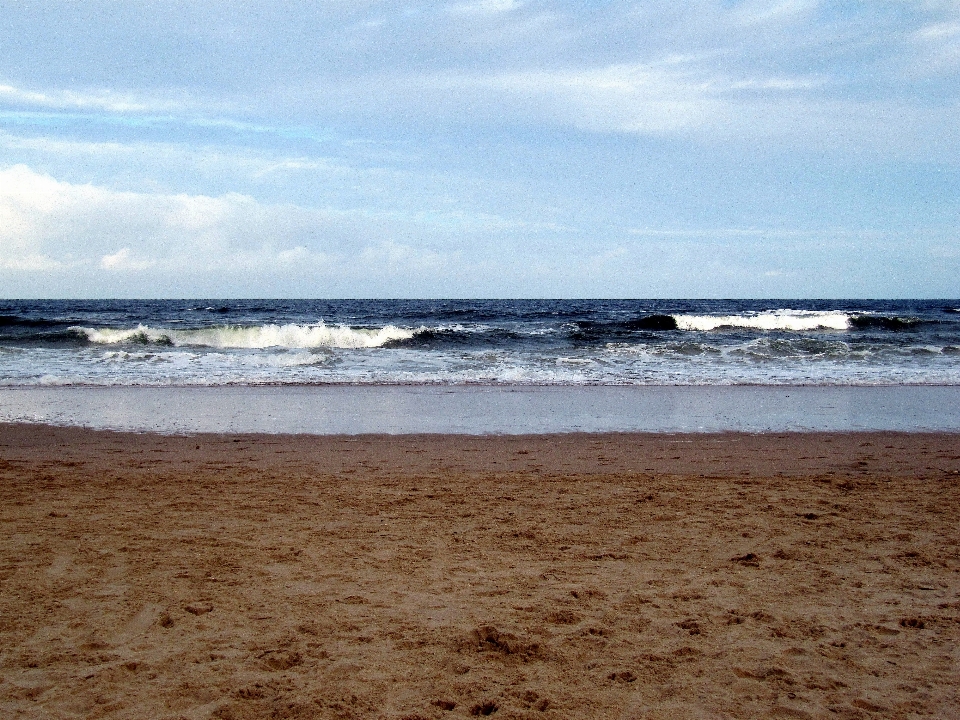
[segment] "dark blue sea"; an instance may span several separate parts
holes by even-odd
[[[960,385],[960,300],[165,300],[0,301],[0,386],[498,385],[503,386],[754,385],[857,386],[912,385]]]

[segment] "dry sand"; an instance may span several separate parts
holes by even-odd
[[[960,717],[960,436],[911,434],[441,436],[355,437],[233,436],[167,437],[0,424],[0,553],[0,716],[32,718],[535,718]]]

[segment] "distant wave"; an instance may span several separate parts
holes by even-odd
[[[424,348],[431,349],[452,348],[477,349],[489,347],[518,348],[543,338],[543,333],[519,332],[505,328],[493,327],[486,325],[454,325],[428,328],[424,327],[419,328],[410,339],[400,340],[390,344],[410,348]]]
[[[855,332],[877,336],[922,330],[929,326],[955,333],[957,325],[951,317],[925,318],[876,312],[780,309],[722,314],[692,313],[660,313],[608,319],[518,323],[510,319],[508,327],[492,323],[445,323],[403,327],[390,323],[353,326],[345,324],[297,323],[222,324],[189,328],[176,325],[181,319],[133,322],[124,328],[70,324],[61,320],[25,317],[11,314],[0,315],[0,345],[40,343],[47,344],[142,345],[220,349],[337,349],[408,348],[431,352],[455,348],[478,350],[489,348],[515,350],[552,347],[567,342],[576,347],[601,346],[612,343],[653,342],[660,333],[721,333],[725,331],[809,333]]]
[[[674,330],[678,329],[677,320],[673,315],[654,314],[628,320],[606,321],[583,320],[575,321],[574,324],[579,331],[588,333],[619,332],[629,332],[641,330],[651,330],[655,331]]]
[[[640,333],[677,331],[708,332],[727,330],[783,331],[792,332],[870,330],[900,331],[917,329],[921,326],[949,322],[945,321],[857,312],[779,309],[766,311],[719,315],[697,314],[652,314],[624,320],[579,320],[572,323],[575,329],[571,336],[575,340],[596,341],[612,341],[626,339]]]
[[[281,325],[274,324],[250,326],[219,326],[197,329],[159,329],[140,324],[136,328],[122,329],[71,327],[71,331],[83,336],[91,343],[107,345],[137,343],[180,347],[185,346],[221,348],[244,348],[248,349],[271,348],[373,348],[412,338],[416,331],[390,325],[379,328],[352,328],[344,325],[330,326],[321,323],[316,325],[287,324]]]
[[[819,311],[780,309],[771,311],[721,315],[677,314],[654,314],[631,319],[611,322],[595,321],[579,321],[575,323],[579,334],[593,336],[608,334],[614,335],[642,331],[669,331],[674,330],[704,332],[726,329],[743,329],[763,331],[790,331],[797,332],[823,330],[831,331],[864,330],[874,329],[896,331],[916,328],[925,322],[915,317],[901,317],[837,311]]]
[[[61,321],[42,319],[25,318],[17,315],[0,315],[0,327],[24,327],[28,328],[53,327],[64,324]]]
[[[874,316],[870,315],[859,315],[851,318],[850,323],[853,328],[861,329],[905,330],[915,328],[923,322],[919,318],[903,317]]]
[[[796,331],[806,331],[822,329],[833,330],[848,330],[851,326],[851,314],[833,311],[824,312],[783,309],[749,314],[716,316],[710,315],[674,315],[677,325],[680,330],[701,331],[709,331],[722,328],[739,328],[769,331],[781,330]]]

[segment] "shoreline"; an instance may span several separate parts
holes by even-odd
[[[155,717],[163,719],[362,718],[437,720],[492,715],[513,720],[584,718],[805,717],[953,717],[960,702],[956,648],[960,635],[960,457],[954,433],[804,433],[295,436],[219,434],[170,436],[0,423],[0,523],[6,541],[0,545],[0,712],[21,717]]]
[[[0,422],[35,422],[56,425],[178,434],[210,432],[326,435],[349,434],[537,434],[555,432],[662,432],[907,431],[960,432],[960,386],[903,385],[889,386],[503,386],[330,385],[318,386],[124,387],[0,387]]]

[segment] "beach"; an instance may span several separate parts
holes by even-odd
[[[960,435],[921,432],[479,435],[295,435],[122,433],[34,424],[0,424],[3,541],[0,545],[0,715],[29,718],[443,718],[960,717],[960,497]]]
[[[172,434],[227,433],[335,435],[384,434],[512,434],[662,432],[714,433],[732,431],[747,433],[841,431],[960,432],[960,385],[848,386],[689,386],[343,385],[281,386],[173,387],[116,386],[0,387],[0,422],[29,422],[110,430]]]

